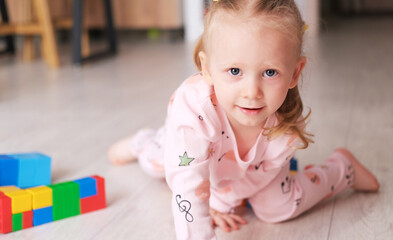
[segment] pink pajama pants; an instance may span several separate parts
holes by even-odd
[[[258,219],[267,222],[281,222],[295,217],[306,211],[321,201],[335,195],[352,186],[354,174],[350,161],[341,152],[334,152],[321,166],[314,166],[291,176],[290,172],[289,163],[281,168],[267,174],[265,180],[260,182],[260,187],[252,187],[252,191],[244,191],[247,187],[246,183],[252,181],[252,177],[234,183],[230,193],[211,188],[210,206],[218,211],[225,212],[231,212],[236,207],[242,203],[247,198]],[[149,130],[143,130],[137,133],[130,147],[130,151],[138,157],[141,168],[149,175],[158,178],[165,178],[163,163],[163,149],[164,131],[161,129],[157,131]]]

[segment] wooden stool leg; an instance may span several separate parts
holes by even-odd
[[[42,44],[43,48],[40,50],[43,52],[43,56],[46,61],[50,66],[55,68],[59,67],[59,59],[56,41],[54,31],[53,23],[52,23],[49,9],[48,0],[33,0],[36,11],[39,24],[42,26]]]
[[[90,49],[89,38],[88,31],[89,30],[85,29],[83,30],[82,31],[82,57],[86,57],[90,55]]]
[[[43,37],[41,37],[40,47],[41,51],[41,58],[45,60],[48,64],[49,65],[50,65],[48,61],[48,50],[46,42],[46,39]]]
[[[34,48],[34,40],[33,36],[26,35],[25,37],[24,35],[23,48],[23,60],[29,62],[33,60],[34,58],[35,53]]]
[[[86,18],[82,18],[81,21],[82,28],[81,41],[81,52],[82,58],[87,57],[89,56],[91,52],[90,50],[90,46],[88,30],[87,22],[84,19]],[[86,9],[88,3],[86,2],[88,1],[83,1],[82,6],[83,4],[83,9]]]

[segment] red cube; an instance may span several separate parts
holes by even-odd
[[[5,233],[12,232],[12,217],[11,202],[11,198],[10,198],[4,194],[5,193],[0,192],[0,233]]]
[[[100,209],[105,208],[106,206],[105,184],[105,180],[101,177],[96,175],[91,177],[96,180],[96,184],[97,194],[89,197],[81,198],[80,202],[81,204],[81,214],[86,213]]]

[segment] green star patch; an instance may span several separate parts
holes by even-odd
[[[180,166],[189,166],[189,164],[196,158],[189,158],[187,154],[187,152],[184,152],[183,156],[179,156],[180,161],[181,161],[179,165]]]

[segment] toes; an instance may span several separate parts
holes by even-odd
[[[113,165],[117,165],[117,166],[126,164],[133,161],[137,159],[136,158],[130,151],[128,142],[127,142],[123,140],[118,142],[111,146],[107,154],[110,161]]]
[[[344,157],[350,161],[354,169],[355,176],[354,181],[354,183],[352,187],[353,188],[358,191],[373,192],[375,192],[379,190],[379,184],[375,176],[364,166],[355,158],[353,154],[346,149],[344,148],[339,148],[334,151],[341,153]]]

